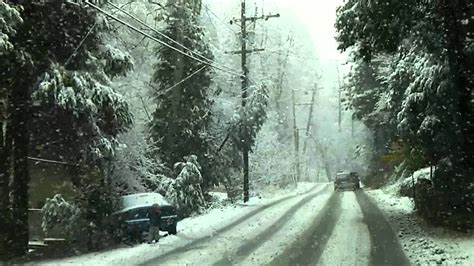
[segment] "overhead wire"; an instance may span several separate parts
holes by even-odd
[[[180,81],[163,91],[166,92],[167,92],[171,90],[185,82],[203,70],[207,67],[209,66],[207,65],[205,65],[200,68]]]
[[[212,15],[219,21],[225,25],[227,26],[225,28],[232,32],[232,33],[237,34],[239,33],[226,24],[229,22],[227,22],[222,19],[216,14],[210,8],[207,4],[204,4],[204,6],[207,12]]]
[[[69,56],[64,65],[65,66],[67,66],[69,64],[70,60],[76,56],[78,51],[82,46],[87,39],[98,24],[98,23],[97,19],[83,38],[78,45],[74,50],[72,54]],[[122,8],[128,4],[125,4],[120,7],[121,8]]]
[[[121,8],[109,1],[106,1],[106,4],[108,4],[125,14],[132,19],[137,22],[141,25],[149,29],[164,38],[179,46],[181,48],[188,51],[197,56],[201,57],[201,59],[209,61],[211,64],[212,60],[199,53],[200,52],[193,51],[189,48],[178,42],[172,38],[165,34],[159,31],[152,27],[147,24]]]
[[[101,13],[112,19],[144,36],[148,37],[148,38],[165,46],[170,49],[182,54],[187,57],[218,70],[240,77],[246,77],[241,73],[237,73],[220,66],[211,63],[184,52],[161,40],[135,27],[124,21],[105,11],[99,7],[93,4],[88,1],[85,1],[85,4],[95,9]]]
[[[85,36],[80,42],[73,52],[68,58],[65,63],[64,66],[67,66],[69,64],[70,60],[76,56],[78,51],[82,46],[83,44],[95,28],[97,25],[97,20],[91,27],[88,32],[87,32]]]
[[[180,43],[169,36],[155,29],[126,11],[114,4],[109,1],[105,2],[118,10],[122,12],[135,21],[164,38],[170,41],[178,46],[183,49],[190,52],[192,54],[201,58],[201,59],[206,61],[213,66],[222,67],[220,68],[225,68],[231,71],[235,72],[237,71],[232,68],[227,66],[221,65],[211,59],[210,59],[198,52],[194,51],[191,49]]]
[[[201,57],[201,59],[208,61],[211,67],[216,67],[226,68],[231,71],[236,72],[238,72],[237,71],[230,67],[218,64],[215,61],[208,58],[198,52],[194,51],[165,34],[155,29],[126,11],[109,1],[106,1],[106,4],[108,4],[127,15],[129,17],[140,24],[141,25],[145,27],[173,43],[195,55]],[[207,5],[204,5],[206,9],[210,12],[217,18],[221,20],[215,13],[211,11]],[[246,78],[252,83],[255,84],[257,83],[254,80],[249,77]],[[243,77],[243,74],[240,74],[239,77]]]

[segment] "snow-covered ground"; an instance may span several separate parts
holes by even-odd
[[[330,187],[325,192],[309,201],[308,203],[304,204],[283,224],[281,228],[270,228],[275,230],[274,231],[270,241],[265,241],[261,246],[250,252],[246,258],[238,263],[240,265],[266,265],[271,262],[273,258],[279,255],[285,248],[293,243],[297,236],[301,235],[308,226],[310,226],[319,212],[325,205],[330,195]],[[298,199],[296,206],[294,202],[290,208],[297,208],[301,203],[301,198]],[[280,209],[279,213],[283,215],[284,209]]]
[[[250,238],[267,225],[274,221],[274,215],[284,212],[304,196],[304,194],[316,186],[318,186],[317,190],[323,188],[324,184],[304,183],[299,183],[297,188],[276,191],[273,195],[265,194],[266,197],[257,197],[251,198],[249,202],[242,204],[230,205],[212,209],[203,214],[185,219],[178,223],[178,235],[174,236],[173,235],[162,238],[158,245],[143,244],[131,247],[123,247],[109,251],[92,253],[79,256],[62,259],[46,261],[34,265],[135,265],[149,260],[161,254],[163,254],[184,246],[196,240],[206,239],[219,237],[228,244],[235,244],[234,241],[240,237]],[[263,212],[259,213],[254,217],[239,224],[221,236],[216,233],[220,230],[231,224],[240,218],[250,214],[254,211],[290,196],[296,196],[270,207]],[[228,246],[223,245],[209,250],[216,254],[216,259],[222,257],[223,250],[229,250]],[[213,195],[218,197],[223,198],[222,195]],[[192,259],[189,263],[196,263]],[[186,265],[187,261],[181,261]]]
[[[408,257],[414,265],[474,265],[474,234],[463,234],[444,229],[436,228],[425,223],[415,214],[413,209],[414,205],[411,199],[407,197],[400,197],[396,194],[396,190],[391,187],[385,190],[376,190],[368,191],[368,194],[375,199],[380,209],[383,210],[393,228],[398,234],[401,243]]]
[[[270,207],[263,212],[259,213],[253,217],[239,224],[233,229],[205,241],[200,242],[198,248],[193,248],[179,253],[168,260],[160,262],[160,265],[210,265],[219,262],[218,265],[225,264],[249,265],[260,264],[264,264],[267,259],[272,258],[267,255],[270,251],[274,253],[284,249],[280,246],[290,245],[295,238],[305,226],[294,226],[295,230],[289,234],[284,232],[290,230],[291,224],[285,224],[280,230],[276,229],[275,223],[282,217],[284,213],[298,207],[300,202],[305,196],[301,195]],[[306,212],[302,212],[291,217],[298,217],[288,221],[298,220],[305,221],[310,224],[311,219],[324,204],[330,193],[325,193],[320,196],[316,197],[312,200],[312,206],[316,206],[313,210],[306,208]],[[267,241],[263,242],[258,251],[247,254],[246,249],[251,250],[258,245],[259,239],[268,235],[271,235],[271,241]]]
[[[363,220],[363,215],[354,193],[345,192],[341,200],[341,204],[342,212],[340,217],[333,232],[329,240],[318,264],[323,265],[369,265],[370,255],[370,243],[371,243],[369,231]]]

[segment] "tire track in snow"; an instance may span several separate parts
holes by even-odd
[[[369,230],[371,242],[371,257],[370,264],[376,266],[392,265],[396,266],[411,265],[403,250],[393,230],[383,214],[383,213],[364,191],[361,190],[356,192],[356,197],[362,211],[364,218],[364,222],[366,223]]]
[[[334,266],[357,265],[368,265],[370,260],[370,234],[367,226],[363,219],[363,214],[357,201],[355,193],[351,191],[343,192],[343,197],[341,201],[341,216],[336,224],[335,228],[318,262],[318,265],[330,265]]]
[[[214,236],[219,235],[228,231],[256,215],[264,211],[269,208],[288,200],[296,197],[310,193],[319,186],[322,184],[317,184],[307,191],[301,194],[288,196],[280,199],[271,203],[258,208],[252,211],[240,218],[226,226],[217,230],[213,235]],[[138,265],[156,265],[164,263],[175,255],[183,253],[187,251],[199,248],[199,244],[204,241],[208,240],[212,238],[212,236],[205,236],[192,241],[189,243],[159,255]],[[326,184],[322,190],[324,190],[328,185]]]
[[[309,195],[305,197],[299,201],[295,204],[287,211],[275,222],[269,226],[262,232],[253,238],[243,245],[239,247],[237,251],[235,252],[235,256],[230,258],[228,257],[223,258],[215,263],[214,262],[214,266],[225,265],[230,265],[234,262],[240,262],[246,259],[252,252],[258,248],[267,241],[275,234],[293,217],[296,212],[313,199],[323,194],[328,191],[329,186],[327,184],[323,189],[315,193]]]
[[[299,236],[291,246],[286,249],[272,261],[268,265],[315,265],[319,260],[341,214],[341,201],[342,193],[333,192],[326,204],[317,216],[311,226]]]

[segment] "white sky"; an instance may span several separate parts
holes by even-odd
[[[307,66],[314,66],[318,71],[321,76],[320,84],[324,89],[323,94],[333,100],[338,86],[338,79],[337,68],[339,67],[341,75],[341,79],[348,70],[349,66],[344,64],[347,59],[347,55],[340,53],[337,49],[337,43],[335,39],[336,33],[335,24],[337,7],[343,4],[343,0],[246,0],[247,10],[249,15],[253,15],[255,6],[259,7],[258,14],[270,14],[280,13],[281,17],[264,22],[269,30],[276,31],[283,36],[294,35],[298,50],[297,54],[304,56],[307,61]],[[205,0],[219,16],[224,23],[232,18],[240,16],[240,0]]]
[[[275,8],[283,16],[289,16],[291,21],[299,21],[299,24],[305,26],[308,36],[311,38],[317,59],[316,65],[319,65],[319,71],[322,76],[321,83],[326,92],[322,92],[327,96],[334,96],[338,83],[337,67],[341,74],[341,81],[345,73],[347,73],[349,66],[344,64],[347,59],[347,55],[340,53],[337,49],[337,43],[335,39],[336,33],[335,25],[336,19],[336,11],[337,7],[343,4],[343,0],[263,0],[265,5],[272,5],[272,9]]]
[[[283,16],[289,11],[298,17],[302,24],[306,25],[307,29],[310,34],[316,48],[318,56],[322,61],[327,60],[336,60],[345,61],[344,57],[337,51],[337,44],[334,38],[336,34],[336,31],[334,26],[336,18],[336,7],[344,2],[341,0],[274,0],[266,0],[266,2],[275,2],[279,8],[282,15]]]

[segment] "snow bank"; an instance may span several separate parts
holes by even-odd
[[[74,257],[37,263],[34,265],[63,265],[67,264],[78,265],[135,265],[144,262],[169,251],[183,246],[196,239],[215,235],[216,231],[230,224],[239,218],[264,205],[268,204],[290,195],[298,195],[302,194],[315,186],[315,183],[303,183],[298,185],[296,189],[289,189],[274,193],[272,197],[257,197],[251,198],[251,201],[245,204],[240,204],[223,206],[209,210],[204,214],[184,219],[178,223],[178,235],[173,235],[165,237],[160,240],[159,245],[142,244],[131,247],[123,247],[108,251],[92,253]],[[213,196],[224,197],[221,195],[216,195],[213,192]]]
[[[414,213],[414,205],[411,199],[407,197],[398,197],[391,189],[381,190],[376,190],[368,191],[368,194],[374,198],[389,220],[395,232],[398,232],[398,236],[406,254],[414,265],[434,265],[438,264],[447,265],[474,265],[474,234],[466,235],[440,228],[433,227],[426,224]],[[426,168],[418,172],[417,177],[422,178],[426,175]],[[429,167],[427,174],[429,178]]]
[[[412,196],[413,194],[413,184],[415,184],[420,180],[422,179],[431,180],[430,175],[430,167],[426,167],[418,170],[413,173],[414,174],[403,179],[398,180],[392,184],[391,184],[384,188],[384,191],[389,192],[387,193],[392,194],[396,195],[400,194],[403,196]]]

